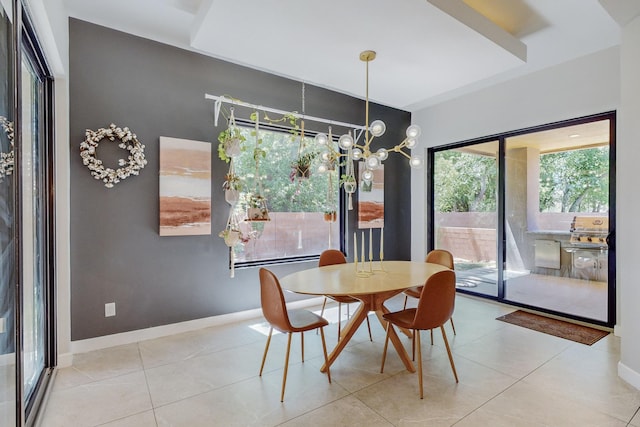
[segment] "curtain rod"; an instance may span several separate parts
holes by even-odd
[[[362,131],[366,130],[366,126],[358,125],[321,118],[277,109],[248,103],[223,96],[218,96],[207,94],[205,94],[205,99],[215,100],[215,104],[214,125],[217,126],[220,109],[223,102],[226,103],[269,112],[282,115],[291,115],[302,120],[306,120],[354,129],[354,131]]]

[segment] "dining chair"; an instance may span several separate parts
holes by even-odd
[[[413,330],[413,334],[417,337],[418,359],[418,369],[420,398],[423,399],[423,376],[420,334],[420,330],[430,330],[440,327],[450,363],[457,384],[458,378],[450,347],[447,338],[444,325],[452,316],[455,306],[456,285],[454,270],[444,270],[436,273],[429,277],[422,288],[417,307],[405,309],[397,312],[384,314],[383,317],[388,323],[380,373],[383,372],[388,344],[390,328],[394,325],[400,328]]]
[[[270,329],[261,364],[259,376],[262,376],[264,366],[274,328],[280,332],[288,334],[288,338],[281,394],[281,402],[283,402],[285,390],[292,334],[299,331],[301,335],[302,362],[304,362],[304,332],[316,329],[320,331],[327,375],[329,383],[331,382],[327,351],[323,327],[328,325],[328,321],[322,317],[310,311],[301,309],[287,309],[281,286],[275,274],[262,267],[259,271],[262,311],[265,318],[270,325]]]
[[[442,265],[454,271],[454,262],[453,255],[448,251],[440,249],[436,249],[429,252],[426,257],[425,262]],[[406,309],[408,297],[412,297],[418,299],[422,290],[422,286],[415,286],[410,288],[409,288],[404,291],[405,295],[404,307]],[[454,335],[456,335],[456,331],[453,319],[451,317],[450,322]],[[433,344],[433,331],[431,331],[430,336],[432,346]],[[415,344],[414,342],[413,358],[415,361]]]
[[[349,318],[348,304],[353,303],[360,303],[360,301],[355,298],[348,296],[338,296],[326,295],[324,299],[320,315],[323,316],[328,297],[338,303],[338,341],[340,340],[341,324],[341,304],[347,304],[347,315]],[[345,256],[341,251],[333,249],[323,251],[321,254],[318,265],[319,267],[338,264],[344,264],[347,262]],[[372,337],[370,324],[368,315],[366,319],[370,340],[372,342]]]

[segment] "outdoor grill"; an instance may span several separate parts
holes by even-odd
[[[603,281],[607,281],[608,261],[608,247],[607,238],[609,231],[608,217],[604,216],[575,216],[571,224],[569,242],[565,250],[571,253],[572,263],[572,276],[581,279]]]
[[[594,249],[607,249],[608,222],[608,217],[599,216],[595,217],[587,216],[575,216],[571,224],[570,233],[570,238],[569,242],[571,247],[577,248]]]

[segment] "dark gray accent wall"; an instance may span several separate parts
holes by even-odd
[[[286,110],[301,110],[301,83],[77,20],[70,19],[70,80],[71,276],[71,313],[72,341],[257,308],[260,304],[257,268],[237,269],[233,279],[229,278],[227,246],[216,234],[225,227],[228,211],[220,186],[228,166],[217,158],[217,135],[225,126],[222,119],[217,129],[213,124],[213,102],[205,99],[205,93],[230,95],[248,102]],[[213,142],[212,234],[208,236],[159,237],[158,230],[159,136],[165,136]],[[130,127],[144,145],[148,163],[139,176],[133,176],[108,189],[92,177],[79,156],[79,145],[84,139],[85,130],[106,127],[111,123]],[[410,170],[405,158],[393,154],[386,163],[385,221],[385,259],[410,259]],[[364,101],[339,93],[306,85],[306,114],[345,122],[364,123]],[[410,113],[372,104],[370,117],[384,119],[388,130],[379,144],[390,145],[401,140],[410,121]],[[315,261],[269,267],[278,275],[317,265]],[[98,156],[107,162],[120,154],[104,140],[100,145]],[[116,302],[116,317],[104,318],[104,304]],[[353,231],[355,210],[347,218]],[[354,52],[354,61],[358,60],[358,52]]]

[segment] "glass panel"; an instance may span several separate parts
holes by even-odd
[[[40,149],[42,144],[40,131],[42,99],[41,83],[35,71],[24,54],[22,66],[22,147],[23,157],[22,170],[23,190],[22,194],[23,202],[23,271],[23,366],[25,402],[29,400],[44,369],[45,333],[44,290],[45,283],[44,276],[45,235],[44,230],[44,203],[42,179],[43,174]]]
[[[471,292],[494,296],[498,295],[496,259],[497,261],[497,189],[498,169],[497,156],[499,149],[498,140],[434,153],[434,248],[448,250],[453,254],[458,288],[462,288]]]
[[[592,122],[527,134],[506,139],[506,180],[505,211],[506,247],[505,298],[512,301],[559,312],[607,322],[607,291],[608,255],[607,243],[609,206],[609,144],[610,120],[600,120]]]
[[[294,138],[292,134],[267,130],[259,130],[260,142],[259,149],[264,151],[264,156],[259,155],[259,167],[257,171],[262,179],[261,185],[256,183],[256,164],[254,159],[255,137],[253,130],[242,128],[242,134],[246,138],[244,150],[234,161],[236,174],[241,177],[242,186],[235,214],[246,243],[236,246],[236,262],[248,262],[318,255],[327,248],[340,248],[340,215],[338,190],[339,178],[337,165],[333,165],[334,169],[322,173],[317,170],[321,160],[321,152],[314,149],[315,145],[312,138],[305,137],[301,147],[299,136]],[[247,221],[250,196],[260,192],[266,199],[270,221]],[[295,159],[306,159],[311,162],[308,170],[300,165],[294,166]]]
[[[12,170],[11,160],[13,151],[10,137],[9,123],[13,122],[14,115],[12,111],[12,80],[11,76],[12,62],[11,52],[12,46],[11,35],[12,29],[10,21],[12,11],[3,9],[4,1],[0,6],[0,189],[0,426],[11,426],[16,424],[16,359],[14,341],[15,332],[14,317],[14,303],[15,299],[14,288],[15,279],[14,270],[14,220],[13,216],[14,206],[13,188],[14,174],[8,175]]]

